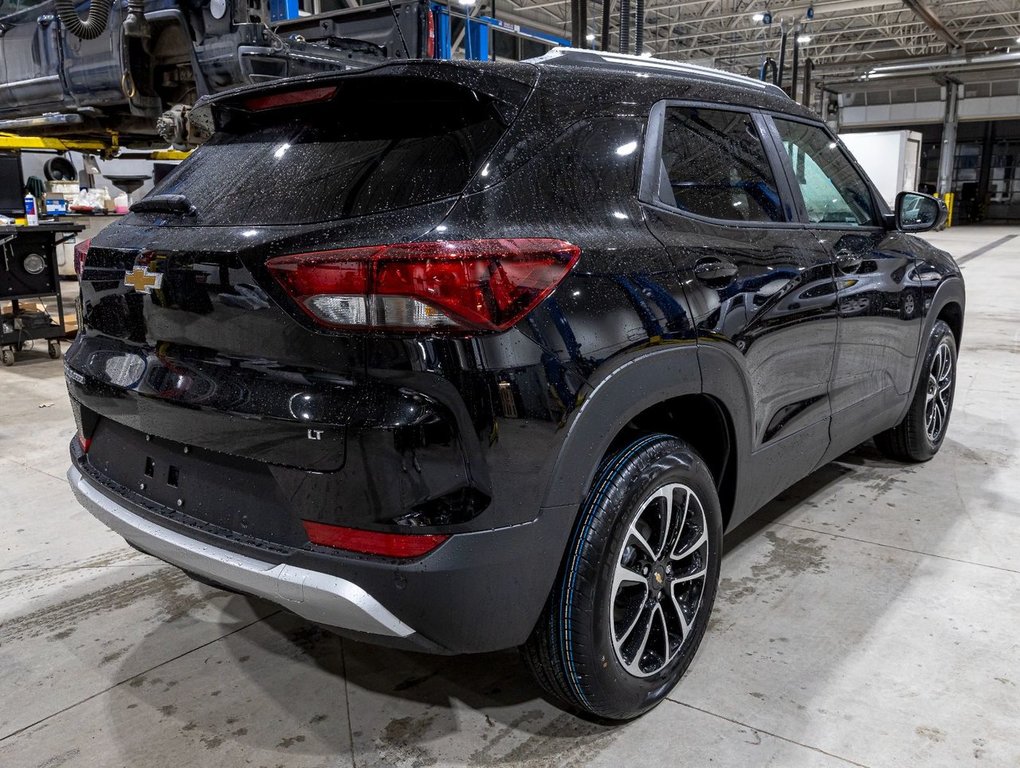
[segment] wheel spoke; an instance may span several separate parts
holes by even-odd
[[[676,597],[673,588],[670,591],[670,601],[681,628],[681,645],[686,639],[690,630],[690,625]],[[699,600],[700,603],[700,595]]]
[[[707,532],[702,530],[696,541],[688,546],[682,552],[671,555],[671,559],[678,561],[688,557],[702,547],[707,542]]]
[[[645,585],[647,588],[647,580],[643,575],[632,570],[621,563],[618,563],[614,575],[614,587],[613,589],[614,597],[620,586],[625,583],[636,583]]]
[[[632,538],[635,539],[640,547],[649,558],[653,560],[656,559],[655,552],[650,544],[644,536],[632,525],[628,535]]]
[[[672,489],[660,490],[652,500],[662,498],[665,504],[664,513],[664,519],[660,518],[659,522],[661,537],[653,556],[658,561],[670,540],[671,523],[673,514],[673,496]]]
[[[700,579],[705,577],[707,573],[707,569],[702,569],[690,574],[674,578],[673,581],[674,586],[680,584]]]
[[[655,620],[655,613],[661,613],[661,609],[660,605],[656,604],[647,611],[647,617],[642,638],[631,663],[633,667],[640,671],[640,663],[647,649],[648,642]]]
[[[670,636],[668,624],[665,612],[660,603],[658,607],[658,614],[662,631],[663,651],[662,660],[663,658],[663,666],[669,662],[672,658],[670,651]]]
[[[641,606],[632,619],[617,639],[614,632],[614,643],[620,652],[623,645],[629,638],[644,616],[649,612],[646,604],[647,590],[643,599]]]
[[[693,494],[689,488],[685,488],[685,498],[679,524],[676,529],[675,540],[678,543],[682,535],[687,522],[689,513],[691,498]]]
[[[950,355],[945,347],[943,347],[943,355],[940,364],[939,376],[938,377],[940,381],[949,379],[952,369],[952,360]]]

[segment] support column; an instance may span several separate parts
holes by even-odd
[[[942,137],[942,147],[939,164],[937,192],[941,195],[951,192],[953,183],[958,117],[958,90],[959,84],[955,81],[949,79],[946,83],[946,107]]]

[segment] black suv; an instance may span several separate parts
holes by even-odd
[[[687,668],[705,631],[717,587],[723,534],[794,482],[873,435],[884,453],[910,462],[930,459],[945,439],[964,311],[964,284],[951,257],[905,232],[940,227],[945,211],[936,199],[904,192],[891,214],[850,156],[817,117],[770,85],[708,69],[615,55],[558,50],[527,63],[407,62],[235,91],[202,104],[217,132],[124,219],[93,240],[81,271],[81,332],[66,356],[68,385],[80,431],[71,448],[70,483],[84,506],[135,546],[218,586],[271,599],[298,614],[362,640],[439,653],[468,653],[519,646],[542,688],[565,705],[614,720],[635,717],[662,699]]]

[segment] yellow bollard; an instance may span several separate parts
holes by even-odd
[[[946,228],[951,227],[953,222],[954,205],[955,201],[955,193],[951,192],[940,194],[936,193],[935,197],[941,198],[945,203],[947,210],[947,217]]]

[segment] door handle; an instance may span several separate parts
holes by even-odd
[[[836,255],[836,263],[839,270],[845,274],[851,274],[860,269],[864,259],[860,254],[850,251],[839,251]]]
[[[738,267],[731,262],[714,259],[705,259],[697,263],[694,268],[694,274],[700,280],[707,283],[712,283],[729,282],[737,276],[738,272]]]

